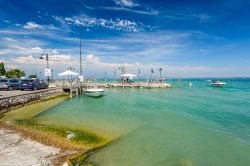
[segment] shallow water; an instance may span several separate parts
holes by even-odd
[[[92,98],[84,96],[65,101],[57,106],[42,113],[34,118],[40,121],[72,127],[81,128],[92,130],[110,137],[119,135],[123,135],[120,140],[91,156],[87,161],[88,162],[104,166],[125,166],[129,165],[146,166],[162,165],[165,166],[189,166],[194,165],[201,166],[245,166],[250,164],[250,80],[242,80],[230,79],[225,81],[229,84],[223,88],[215,88],[208,86],[208,82],[204,80],[191,80],[194,86],[188,87],[188,80],[184,81],[182,88],[164,89],[106,89],[104,98]]]

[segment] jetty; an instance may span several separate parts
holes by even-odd
[[[50,88],[48,89],[32,91],[1,91],[0,98],[0,113],[6,112],[31,102],[46,99],[53,97],[58,96],[64,93],[66,93],[70,94],[70,97],[77,96],[83,94],[83,90],[86,89],[97,87],[98,88],[137,88],[142,89],[163,88],[172,88],[174,87],[170,84],[166,83],[158,83],[160,82],[154,83],[147,82],[127,83],[121,82],[109,83],[101,82],[97,83],[91,82],[84,83],[80,83],[79,80],[77,80],[73,82],[72,83],[64,81],[56,81],[52,83],[50,83]]]
[[[95,88],[93,87],[102,88],[138,88],[143,89],[162,88],[173,88],[173,86],[171,84],[167,83],[158,83],[160,82],[154,83],[141,82],[135,83],[124,83],[120,82],[110,83],[102,83],[104,82],[97,83],[93,82],[85,83],[81,83],[78,81],[73,82],[72,85],[68,82],[62,81],[55,81],[51,86],[55,88],[60,88],[64,90],[64,92],[71,93],[73,93],[77,95],[82,94],[83,90],[84,89]]]

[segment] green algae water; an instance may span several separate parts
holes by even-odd
[[[209,87],[207,80],[184,80],[182,88],[164,89],[137,89],[133,88],[123,89],[106,89],[104,97],[98,98],[94,98],[83,96],[66,101],[34,117],[36,120],[48,123],[70,127],[86,129],[100,133],[108,137],[122,136],[119,140],[89,157],[84,163],[90,163],[94,165],[109,166],[182,166],[245,166],[250,165],[250,79],[229,79],[223,81],[227,82],[227,86],[220,88]],[[193,87],[188,87],[188,81],[192,81]]]

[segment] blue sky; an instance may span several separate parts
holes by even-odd
[[[56,75],[70,66],[74,66],[79,72],[79,33],[82,32],[83,42],[82,52],[83,56],[83,75],[101,78],[106,71],[111,78],[119,66],[127,66],[127,72],[137,73],[139,67],[144,78],[149,76],[151,67],[155,70],[154,77],[158,76],[157,68],[162,67],[164,77],[221,77],[250,76],[250,39],[250,9],[250,2],[238,0],[211,0],[207,1],[167,0],[74,0],[46,0],[42,1],[24,0],[0,0],[0,61],[4,62],[7,68],[21,68],[28,74],[38,73],[46,67],[46,62],[38,59],[42,53],[48,53],[50,58],[50,65],[54,70]]]

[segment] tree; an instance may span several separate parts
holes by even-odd
[[[6,76],[9,78],[15,77],[19,78],[25,76],[25,72],[18,69],[13,69],[8,71],[7,70]]]
[[[6,72],[4,64],[1,62],[0,65],[0,76],[5,76]]]
[[[35,78],[37,78],[37,74],[33,74],[29,75],[29,77],[30,79]]]

